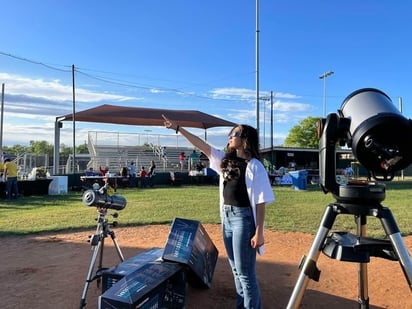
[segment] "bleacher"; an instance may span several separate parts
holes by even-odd
[[[156,172],[163,172],[167,173],[172,172],[180,172],[179,155],[184,152],[188,158],[195,148],[178,135],[160,135],[156,134],[100,132],[90,131],[88,135],[88,148],[90,156],[90,160],[87,165],[87,169],[91,167],[98,171],[100,166],[103,168],[108,167],[110,172],[118,174],[123,166],[129,166],[131,162],[134,162],[138,171],[143,166],[147,169],[151,164],[152,159],[156,165]],[[162,155],[162,148],[166,146],[167,154],[165,158]],[[183,172],[188,171],[188,165],[186,160],[184,167]]]
[[[155,163],[157,172],[180,171],[179,158],[179,153],[184,152],[188,155],[192,152],[193,148],[185,147],[166,147],[167,151],[167,157],[163,158],[161,154],[161,146],[146,145],[144,146],[123,146],[101,145],[94,145],[94,155],[91,155],[88,167],[93,167],[94,170],[99,170],[100,165],[102,168],[108,167],[110,172],[114,173],[118,173],[123,166],[127,166],[133,161],[139,170],[142,165],[147,169],[151,164],[152,159]]]

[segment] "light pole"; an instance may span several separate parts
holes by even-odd
[[[273,91],[271,91],[270,102],[271,100],[271,168],[270,172],[273,173],[274,171],[274,152],[273,137],[274,139],[273,132],[274,128],[273,121],[273,100],[274,94],[273,96]]]
[[[334,72],[332,71],[328,71],[319,76],[320,79],[323,79],[323,117],[326,117],[326,78],[334,74]]]
[[[261,99],[263,102],[263,148],[265,148],[265,143],[266,135],[265,130],[266,132],[266,112],[265,114],[266,108],[265,103],[266,101],[270,101],[270,98],[268,97],[260,97],[260,101]]]
[[[260,97],[259,90],[259,31],[260,33],[259,26],[259,0],[256,0],[255,3],[256,8],[255,9],[256,20],[255,45],[255,56],[256,76],[255,75],[256,83],[256,128],[259,138],[260,130],[260,126],[259,121],[260,123],[259,115],[260,111],[259,110],[259,101]]]

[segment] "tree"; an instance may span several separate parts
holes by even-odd
[[[80,154],[89,153],[88,148],[86,143],[82,144],[81,144],[76,147],[76,152]]]
[[[28,149],[29,152],[37,154],[47,154],[50,156],[54,155],[53,154],[53,145],[49,143],[46,141],[35,141],[31,140],[30,143],[30,145]]]
[[[21,145],[19,144],[15,144],[17,145],[9,146],[3,146],[3,149],[2,149],[5,154],[15,156],[22,153],[26,152],[28,147],[26,146]]]
[[[31,140],[28,146],[23,146],[18,144],[11,146],[4,146],[2,149],[4,154],[14,157],[21,156],[26,153],[44,158],[44,154],[48,156],[48,161],[50,162],[45,162],[44,165],[49,165],[53,164],[54,150],[54,145],[46,141],[37,141]],[[73,152],[73,147],[69,147],[62,143],[59,148],[60,164],[65,164],[68,158]],[[77,145],[76,149],[76,153],[88,153],[87,143]]]
[[[317,134],[317,123],[320,118],[314,117],[308,117],[299,122],[299,124],[291,128],[285,140],[285,146],[290,147],[313,148],[319,148],[319,140]]]
[[[59,150],[60,152],[60,156],[66,159],[73,153],[73,148],[65,145],[63,142],[60,146]]]

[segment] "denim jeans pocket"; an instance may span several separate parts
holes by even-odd
[[[247,218],[252,217],[252,212],[251,207],[241,207],[233,206],[232,209],[232,214],[237,217]]]

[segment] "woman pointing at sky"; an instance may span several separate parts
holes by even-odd
[[[264,230],[265,206],[275,199],[266,170],[259,159],[259,143],[257,130],[247,125],[238,125],[232,128],[228,136],[228,143],[225,151],[216,149],[200,138],[191,133],[163,115],[165,127],[173,130],[185,137],[191,144],[205,154],[210,159],[210,167],[220,175],[219,191],[220,195],[220,211],[222,222],[222,230],[224,243],[233,275],[237,294],[236,308],[258,309],[262,307],[260,292],[256,272],[256,252],[263,254],[264,244]]]

